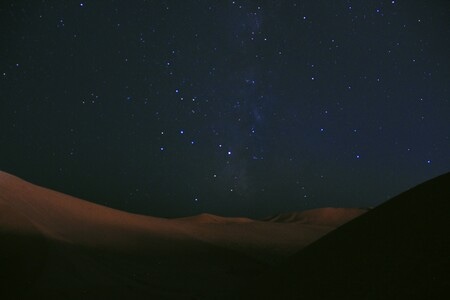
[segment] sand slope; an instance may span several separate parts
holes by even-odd
[[[240,285],[261,272],[269,265],[274,265],[349,220],[365,212],[365,210],[339,209],[335,210],[330,208],[297,214],[304,216],[297,222],[277,220],[261,221],[244,218],[227,218],[208,214],[176,219],[165,219],[127,213],[95,204],[31,184],[7,173],[0,172],[0,271],[3,278],[0,282],[0,298],[34,298],[37,294],[40,298],[91,299],[101,298],[118,299],[128,298],[135,299],[152,297],[166,299],[206,299],[232,296]]]
[[[240,298],[245,299],[397,299],[450,299],[450,172],[416,187],[390,200],[360,217],[346,224],[299,252],[279,267],[265,274],[249,286]]]

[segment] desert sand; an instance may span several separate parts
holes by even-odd
[[[303,212],[286,213],[260,220],[224,217],[207,214],[175,219],[158,218],[128,213],[99,205],[32,184],[7,173],[0,171],[0,245],[1,273],[0,299],[7,299],[166,299],[211,299],[235,297],[239,291],[252,280],[341,225],[365,213],[365,209],[339,208],[326,208]]]

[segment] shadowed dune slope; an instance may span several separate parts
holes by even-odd
[[[401,194],[358,218],[346,224],[297,253],[280,266],[265,274],[252,283],[242,295],[241,299],[450,299],[450,172]]]

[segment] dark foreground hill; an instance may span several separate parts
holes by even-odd
[[[247,286],[239,298],[246,299],[450,299],[450,172],[420,185],[390,200],[360,217],[344,225],[297,253],[280,266],[268,272]]]
[[[7,173],[0,172],[0,299],[215,299],[219,298],[228,299],[236,295],[237,290],[270,266],[277,264],[304,247],[346,222],[364,213],[362,209],[327,208],[301,213],[284,214],[271,221],[261,221],[244,218],[229,218],[205,214],[181,219],[166,219],[132,214],[98,205],[31,184]]]

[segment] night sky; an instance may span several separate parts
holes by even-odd
[[[231,216],[261,217],[283,211],[293,211],[327,206],[350,207],[375,206],[410,187],[450,170],[450,1],[333,1],[329,0],[289,1],[31,1],[0,1],[0,169],[41,185],[104,205],[124,210],[157,216],[174,217],[206,212]]]

